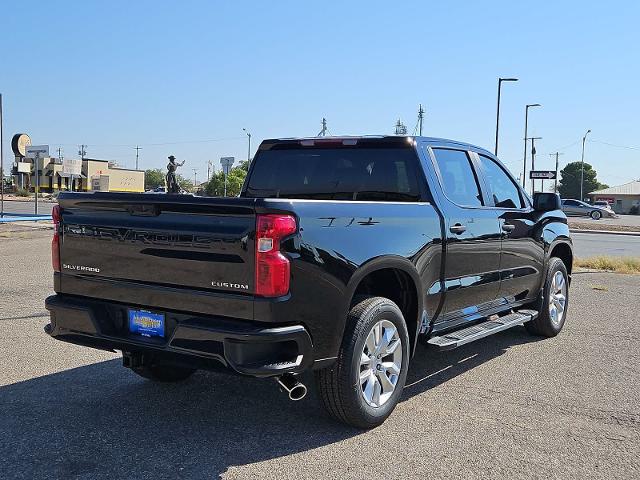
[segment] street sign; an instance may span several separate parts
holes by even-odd
[[[223,168],[225,175],[228,174],[228,173],[232,166],[236,158],[232,157],[221,157],[220,162]]]
[[[82,161],[81,159],[64,159],[62,165],[62,170],[63,174],[65,174],[77,176],[81,175]]]
[[[31,159],[35,159],[36,157],[40,158],[44,158],[49,156],[49,145],[30,145],[25,148],[26,157]]]
[[[556,177],[556,172],[554,171],[542,171],[538,170],[538,171],[534,170],[530,171],[530,179],[555,179]]]

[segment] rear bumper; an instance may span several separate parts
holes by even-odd
[[[165,338],[155,337],[149,338],[129,333],[127,305],[62,295],[53,295],[46,299],[45,306],[50,313],[50,324],[45,326],[45,332],[54,338],[76,344],[107,350],[120,350],[127,354],[144,354],[146,358],[193,365],[198,368],[206,368],[211,363],[218,363],[239,373],[254,376],[272,376],[287,373],[298,373],[313,365],[313,347],[310,336],[302,325],[275,326],[265,328],[253,322],[231,320],[219,317],[206,317],[168,311],[160,312],[165,314]]]

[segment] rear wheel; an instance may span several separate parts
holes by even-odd
[[[137,374],[144,378],[154,381],[163,382],[178,382],[183,381],[190,377],[197,369],[166,365],[150,365],[152,366],[134,367],[132,370]]]
[[[549,337],[556,336],[562,329],[566,319],[569,297],[569,289],[568,276],[565,264],[558,258],[552,257],[549,261],[545,283],[542,294],[542,299],[538,317],[535,320],[524,323],[525,327],[529,333]]]
[[[595,210],[593,211],[592,211],[590,215],[592,219],[597,220],[598,220],[602,217],[602,213],[599,211]]]
[[[393,301],[382,297],[370,297],[364,299],[352,308],[348,316],[347,325],[337,361],[333,366],[316,372],[315,377],[320,398],[327,412],[336,419],[347,424],[361,428],[372,428],[381,424],[391,413],[399,401],[406,380],[409,358],[409,341],[407,329],[402,313]]]

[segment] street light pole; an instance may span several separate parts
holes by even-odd
[[[250,157],[251,151],[251,134],[245,129],[247,128],[243,128],[243,130],[246,134],[248,137],[248,146],[247,163],[249,166],[251,159],[251,155]]]
[[[584,155],[586,138],[589,133],[591,133],[591,131],[589,128],[583,137],[582,142],[581,168],[581,172],[580,193],[580,201],[583,201],[584,197],[583,193],[584,171]]]
[[[525,124],[524,145],[523,166],[522,185],[524,189],[526,185],[527,156],[527,151],[528,129],[528,112],[529,108],[534,107],[540,107],[540,104],[527,104],[525,111]]]
[[[557,193],[558,189],[557,184],[558,186],[559,166],[559,156],[564,154],[563,153],[557,152],[554,154],[550,154],[552,157],[555,156],[555,174],[554,189],[554,193]]]
[[[495,142],[495,148],[494,153],[497,157],[498,151],[499,129],[500,106],[501,94],[501,86],[502,82],[514,82],[519,80],[516,78],[499,78],[498,81],[497,109],[496,118]]]
[[[535,140],[538,140],[543,138],[541,137],[532,137],[530,138],[532,147],[531,152],[531,158],[532,156],[531,164],[531,171],[535,170],[535,157],[536,153],[535,144]],[[535,192],[535,180],[531,178],[531,195],[533,196]]]

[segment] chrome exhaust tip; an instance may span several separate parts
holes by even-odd
[[[279,385],[281,390],[285,391],[287,393],[290,400],[295,401],[302,400],[306,396],[307,392],[307,387],[303,384],[298,381],[292,374],[285,374],[276,378],[276,380]]]

